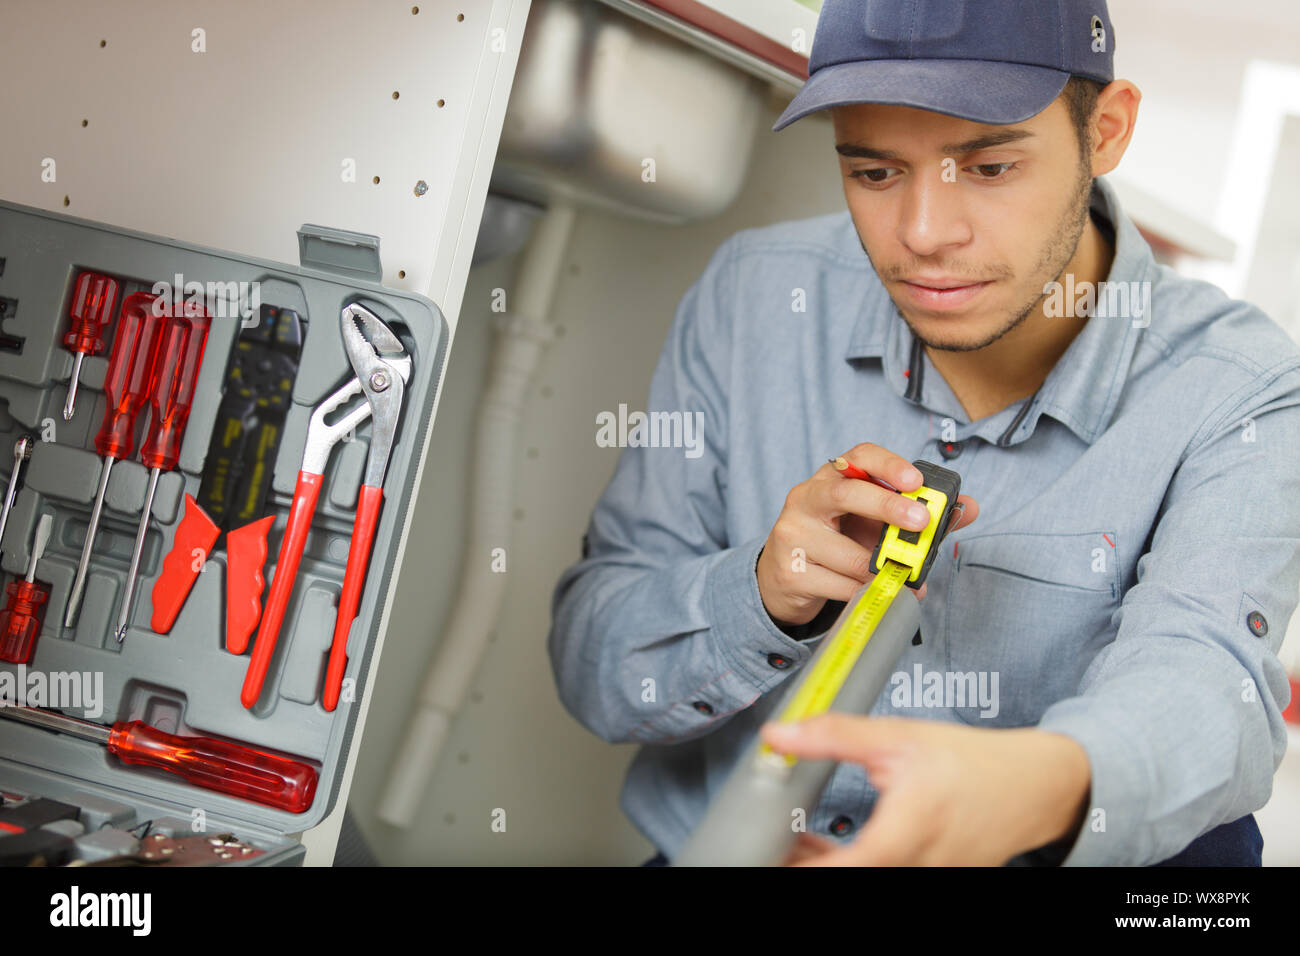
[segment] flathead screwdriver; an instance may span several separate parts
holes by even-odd
[[[141,721],[117,722],[110,727],[26,706],[10,706],[8,701],[0,701],[0,716],[100,743],[125,763],[154,767],[180,776],[190,783],[203,788],[299,814],[311,807],[318,780],[318,772],[306,763],[237,744],[212,738],[174,735],[157,729]]]
[[[115,634],[118,643],[123,642],[127,629],[140,561],[158,481],[162,472],[174,469],[178,461],[183,437],[193,401],[211,319],[202,305],[186,301],[183,315],[169,315],[164,321],[156,360],[149,388],[151,414],[149,430],[141,451],[141,460],[151,470],[145,502],[140,518]]]
[[[154,310],[155,295],[149,293],[134,293],[124,303],[115,338],[104,388],[107,404],[104,422],[95,439],[95,446],[103,461],[99,485],[91,513],[81,556],[65,613],[65,626],[70,628],[75,625],[84,591],[86,576],[112,465],[118,459],[130,457],[134,449],[136,417],[147,399],[157,353],[161,315]]]
[[[53,517],[46,512],[39,520],[32,545],[26,577],[9,583],[5,589],[8,596],[6,606],[0,612],[0,660],[24,664],[30,662],[41,628],[40,606],[48,600],[49,588],[35,580],[36,567],[42,557],[51,532]]]

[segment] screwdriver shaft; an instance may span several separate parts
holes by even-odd
[[[23,463],[31,455],[32,439],[28,436],[24,435],[15,443],[13,469],[10,475],[3,505],[0,509],[0,546],[2,546],[4,532],[15,498],[19,473]]]
[[[70,594],[65,614],[65,627],[72,628],[76,623],[84,590],[90,557],[102,510],[106,490],[112,466],[116,458],[105,456],[102,460],[101,476],[96,496],[90,517],[82,552]]]
[[[81,738],[107,744],[111,734],[111,729],[102,725],[27,706],[16,706],[14,701],[4,700],[0,715],[17,721],[42,727]]]
[[[138,568],[148,527],[149,519],[161,470],[155,467],[151,472],[143,510],[141,514],[124,592],[115,633],[116,640],[120,644],[124,641],[129,619],[137,577]]]
[[[80,375],[85,353],[78,351],[75,355],[73,370],[62,414],[65,421],[71,420],[75,412],[75,405]]]
[[[43,556],[51,531],[53,516],[48,513],[41,515],[35,534],[28,569],[25,580],[29,583],[34,583],[37,564]]]

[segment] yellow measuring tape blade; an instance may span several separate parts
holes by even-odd
[[[813,666],[807,678],[777,718],[778,722],[798,722],[827,712],[856,664],[888,608],[914,569],[893,561],[887,561],[883,570],[879,572],[851,610],[842,627],[830,638],[830,642]],[[760,750],[760,758],[771,759],[779,755],[764,743]],[[796,762],[796,757],[784,755],[785,764],[792,765]]]

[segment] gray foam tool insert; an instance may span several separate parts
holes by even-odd
[[[328,652],[331,645],[336,613],[334,591],[312,586],[306,593],[300,603],[292,634],[292,640],[279,689],[279,696],[306,704],[314,703],[318,698],[324,675]]]
[[[166,816],[161,816],[153,820],[149,828],[148,835],[152,835],[160,833],[168,837],[189,836],[198,832],[193,829],[192,820]]]
[[[84,792],[78,792],[64,798],[63,801],[77,807],[81,818],[88,830],[95,830],[109,826],[120,826],[134,822],[135,812],[130,806],[101,796]]]
[[[97,490],[102,460],[92,451],[59,443],[36,441],[24,472],[25,487],[50,497],[86,504],[91,504]]]
[[[62,820],[58,820],[42,825],[41,829],[56,833],[71,838],[75,838],[80,836],[85,833],[86,827],[81,823],[75,820],[66,819]]]
[[[8,403],[10,414],[29,428],[35,428],[40,424],[43,401],[46,392],[40,388],[8,381],[5,384],[5,398]]]
[[[84,596],[75,628],[76,642],[118,653],[120,647],[112,633],[116,620],[120,590],[120,574],[115,571],[91,569],[87,575]],[[51,608],[47,613],[47,621],[55,609]],[[55,621],[61,624],[62,614]],[[66,604],[66,596],[61,605]]]
[[[16,496],[4,534],[4,549],[3,568],[14,575],[25,575],[30,557],[30,549],[43,498],[29,487],[25,487]],[[38,566],[38,577],[47,570],[43,560]]]
[[[86,356],[83,361],[78,390],[85,388],[95,391],[102,391],[109,363],[107,356]],[[72,353],[69,353],[69,364],[67,374],[70,378],[72,365]]]
[[[340,443],[334,450],[331,463],[333,472],[327,488],[330,505],[341,510],[355,510],[368,456],[369,442],[359,437],[351,441]]]
[[[134,461],[118,460],[112,467],[105,498],[105,507],[118,511],[138,516],[143,508],[149,473],[142,465]]]
[[[161,473],[157,486],[152,508],[152,518],[159,525],[170,525],[177,520],[180,505],[184,491],[184,478],[176,471]]]
[[[77,858],[89,862],[94,862],[134,854],[138,847],[138,841],[133,835],[123,830],[106,828],[85,835],[75,840]]]

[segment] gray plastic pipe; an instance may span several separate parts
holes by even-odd
[[[550,206],[527,245],[506,321],[497,338],[491,366],[478,411],[471,488],[469,532],[459,590],[441,642],[430,665],[389,772],[377,811],[379,818],[397,827],[411,825],[436,767],[454,719],[462,707],[498,619],[508,575],[492,571],[494,549],[504,548],[508,556],[512,528],[519,434],[525,400],[543,351],[554,335],[548,317],[575,216],[574,206],[561,200]]]
[[[684,847],[672,862],[674,866],[762,866],[782,864],[792,849],[797,836],[795,821],[810,818],[836,766],[835,761],[799,761],[791,768],[783,762],[760,757],[761,742],[757,734]],[[887,610],[831,707],[832,711],[866,715],[882,693],[901,656],[920,627],[920,608],[915,596],[904,587]],[[830,636],[839,630],[869,585],[864,585],[850,600],[820,646],[789,687],[774,713],[778,713],[809,677],[813,667],[830,645]]]

